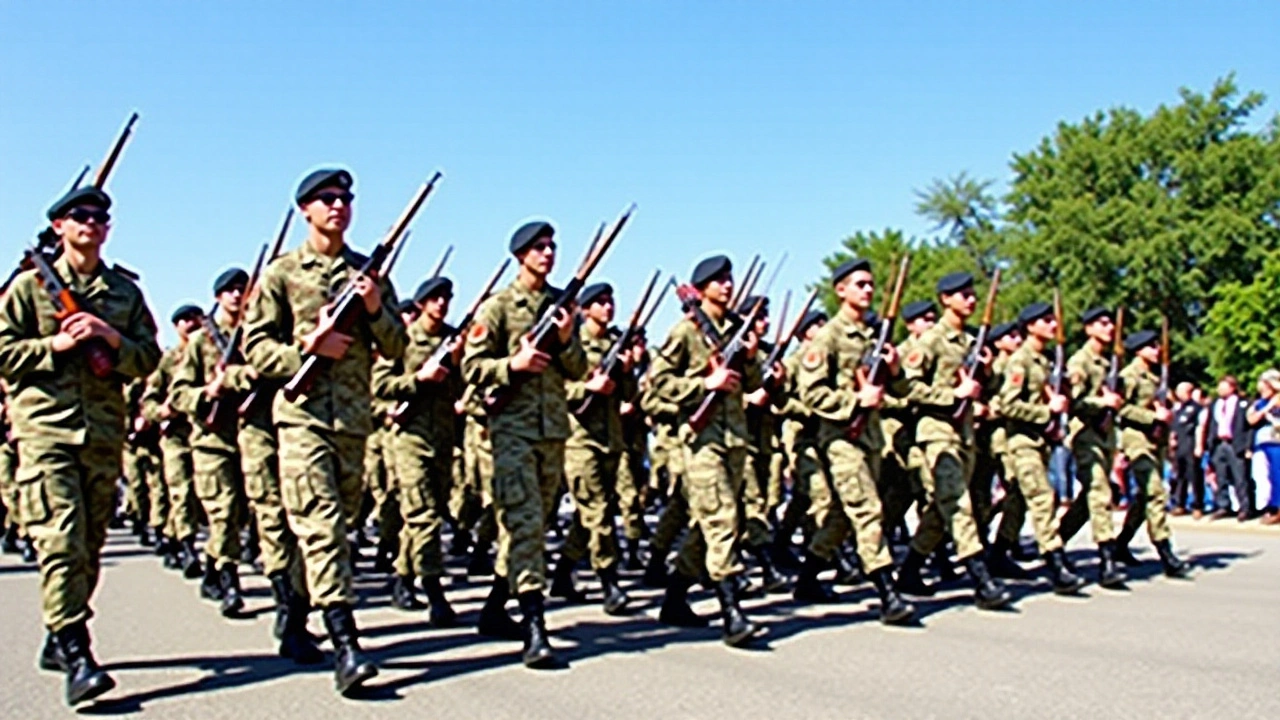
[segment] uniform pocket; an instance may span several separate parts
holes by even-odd
[[[51,511],[47,489],[43,480],[43,474],[39,468],[20,467],[17,472],[15,478],[17,485],[19,507],[17,514],[17,519],[20,524],[39,524],[48,521],[51,515]]]
[[[494,502],[505,508],[513,508],[518,507],[525,503],[529,494],[526,488],[526,480],[522,472],[517,469],[503,469],[495,472],[492,482],[493,486]]]

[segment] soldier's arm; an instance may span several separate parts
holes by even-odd
[[[1122,393],[1125,402],[1117,411],[1117,415],[1122,419],[1133,423],[1150,425],[1156,421],[1154,409],[1142,405],[1137,402],[1138,397],[1139,381],[1135,374],[1126,373],[1121,375]]]
[[[162,357],[160,366],[147,377],[141,400],[141,411],[144,418],[153,423],[158,423],[162,421],[159,415],[159,409],[166,401],[168,385],[165,359]]]
[[[245,354],[247,362],[256,368],[262,377],[285,378],[293,376],[300,368],[302,363],[302,345],[292,337],[292,320],[285,279],[279,270],[279,265],[273,263],[265,272],[254,298],[247,309],[244,322],[245,330]]]
[[[52,337],[38,337],[37,313],[35,307],[35,293],[37,289],[33,277],[27,272],[15,280],[0,302],[0,374],[11,383],[20,381],[29,372],[51,372],[55,370],[55,355],[52,345]]]
[[[201,417],[208,407],[208,400],[203,391],[208,381],[206,376],[200,344],[204,342],[204,331],[192,335],[174,369],[169,389],[170,401],[173,408],[193,417]]]
[[[800,356],[803,351],[796,351],[784,359],[782,363],[786,374],[786,379],[771,399],[779,415],[786,416],[797,416],[806,414],[806,409],[799,396],[798,383],[798,376],[800,365]]]
[[[946,408],[952,407],[956,401],[953,378],[938,377],[936,372],[931,372],[936,362],[936,351],[931,342],[922,341],[917,343],[902,361],[903,373],[908,385],[907,399],[911,403],[919,405]]]
[[[1051,416],[1048,405],[1042,398],[1024,398],[1028,370],[1022,361],[1012,360],[1005,365],[998,395],[1000,415],[1006,418],[1027,423],[1047,424]]]
[[[797,382],[800,398],[804,404],[813,414],[834,422],[846,422],[851,418],[858,403],[853,389],[849,387],[838,387],[834,381],[832,364],[835,360],[834,354],[816,338],[807,350],[801,362]]]
[[[381,357],[373,365],[371,371],[371,384],[373,396],[377,399],[384,400],[404,400],[412,398],[419,391],[419,384],[416,378],[416,369],[405,372],[403,360],[393,360]]]
[[[157,328],[153,317],[140,292],[134,288],[134,301],[128,327],[117,330],[120,336],[120,346],[116,350],[115,372],[130,378],[138,378],[146,376],[156,369],[162,353],[157,342]]]
[[[559,366],[563,377],[569,380],[579,380],[584,379],[588,371],[588,364],[586,354],[581,342],[580,337],[577,332],[573,332],[569,343],[559,351],[556,357],[556,362]]]
[[[687,344],[691,339],[688,333],[682,331],[678,324],[664,345],[654,354],[650,371],[653,391],[658,400],[679,407],[696,408],[701,401],[706,391],[703,378],[695,376],[687,376],[688,366],[688,349]]]
[[[396,309],[398,302],[393,286],[384,279],[381,283],[381,292],[382,306],[376,315],[368,319],[369,329],[379,352],[382,357],[394,360],[402,357],[407,343],[406,329]]]
[[[503,311],[497,298],[490,298],[481,307],[468,333],[462,361],[462,370],[465,381],[482,389],[492,386],[510,386],[510,360],[506,353],[506,345],[499,345],[501,339],[496,331],[503,326]]]
[[[1092,420],[1098,418],[1108,410],[1102,403],[1102,398],[1100,394],[1091,391],[1091,385],[1084,362],[1073,357],[1067,365],[1073,412],[1078,416]]]

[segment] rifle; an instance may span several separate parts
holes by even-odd
[[[347,282],[333,302],[331,315],[333,331],[349,335],[357,321],[365,314],[362,300],[355,292],[356,279],[362,276],[376,278],[381,276],[384,264],[405,233],[408,226],[442,176],[442,172],[436,171],[426,184],[421,186],[385,239],[373,251],[357,272],[350,275]],[[291,402],[309,391],[320,374],[333,365],[333,359],[306,352],[299,370],[282,388],[285,398]]]
[[[636,207],[634,202],[626,208],[606,234],[599,229],[573,278],[554,300],[542,312],[538,319],[526,335],[530,344],[538,350],[545,353],[552,351],[558,342],[555,320],[560,313],[566,311],[573,303],[590,275],[626,225]],[[528,378],[526,373],[513,373],[508,386],[491,388],[483,399],[485,410],[490,416],[499,414],[514,398],[519,389]]]
[[[751,333],[764,305],[764,297],[760,296],[755,302],[734,333],[719,352],[723,364],[734,369],[741,369],[745,361],[747,337]],[[707,393],[698,407],[689,418],[688,424],[696,432],[701,432],[710,423],[713,411],[717,409],[727,394],[724,390],[715,390]]]
[[[482,304],[491,295],[494,288],[512,261],[508,257],[493,273],[467,310],[461,321],[443,338],[423,364],[425,366],[435,362],[445,367],[450,368],[457,341],[465,334]],[[389,414],[390,421],[401,426],[411,417],[410,412],[414,403],[410,400],[403,400]]]
[[[55,318],[60,321],[79,312],[92,313],[82,298],[67,285],[59,275],[49,259],[36,245],[24,251],[24,258],[37,271],[37,281],[49,295],[55,310]],[[98,378],[109,378],[114,370],[114,362],[113,353],[104,338],[94,336],[77,345],[83,352],[91,372]]]
[[[293,208],[289,207],[273,244],[269,255],[264,262],[268,265],[280,256],[284,242],[287,238],[294,212]],[[244,399],[237,408],[237,415],[245,417],[252,413],[262,396],[256,382],[254,387],[246,394]],[[243,294],[242,305],[242,311],[252,299],[252,294],[256,291],[257,281],[257,274],[251,279]]]
[[[1065,334],[1061,296],[1060,291],[1055,288],[1054,295],[1054,316],[1057,323],[1055,339],[1054,361],[1050,375],[1048,384],[1054,395],[1063,395],[1066,383],[1065,360]],[[1065,437],[1069,426],[1069,412],[1065,410],[1052,417],[1045,431],[1046,436],[1053,444],[1060,444]]]
[[[816,286],[810,293],[804,305],[784,334],[780,332],[775,341],[774,346],[765,361],[763,377],[766,390],[771,394],[776,392],[779,380],[774,373],[774,368],[786,354],[787,349],[798,333],[800,325],[816,300],[818,290]],[[785,309],[780,317],[785,318],[787,312]]]
[[[216,308],[205,315],[202,321],[208,334],[220,352],[220,358],[216,366],[219,371],[225,371],[230,365],[243,363],[243,359],[239,357],[243,331],[242,323],[245,309],[250,294],[256,286],[262,270],[269,246],[264,242],[242,294],[240,305],[231,322],[232,334],[230,338],[224,337],[217,327],[212,318]],[[213,432],[219,432],[234,426],[236,418],[240,415],[239,409],[243,403],[236,403],[229,397],[230,393],[225,393],[214,399],[202,422]]]
[[[446,266],[449,259],[450,259],[454,249],[454,245],[449,245],[445,250],[430,276],[433,279],[439,277]]]
[[[131,114],[116,141],[110,149],[94,178],[93,187],[100,189],[104,188],[107,180],[117,161],[125,145],[132,134],[134,125],[140,117],[136,111]]]
[[[982,357],[993,320],[993,314],[999,287],[1001,270],[997,268],[993,276],[987,298],[982,320],[975,341],[969,354],[962,365],[962,370],[971,377],[975,377],[981,365]],[[966,416],[973,402],[972,398],[966,398],[959,401],[952,417],[953,421],[959,422]]]
[[[1161,338],[1161,364],[1160,377],[1155,396],[1156,403],[1168,407],[1170,366],[1169,325],[1167,315],[1162,315]],[[1163,422],[1156,422],[1153,429],[1154,440],[1159,444],[1165,437],[1169,428],[1168,424]]]
[[[756,254],[751,261],[742,277],[742,281],[731,296],[729,306],[731,309],[736,307],[748,294],[743,292],[749,283],[753,282],[752,278],[756,272],[761,259],[760,255]]]
[[[1123,341],[1124,317],[1125,315],[1123,305],[1117,309],[1113,343],[1113,351],[1107,375],[1104,381],[1104,386],[1113,393],[1119,391],[1119,376],[1125,352]],[[1114,420],[1115,411],[1110,408],[1105,408],[1099,423],[1099,430],[1103,433],[1110,431]]]
[[[893,289],[883,309],[877,339],[871,350],[869,367],[860,380],[860,385],[884,386],[888,380],[888,366],[884,360],[884,347],[891,342],[896,319],[899,312],[911,261],[910,254],[905,254],[902,259],[893,282]],[[847,431],[847,436],[851,441],[859,438],[865,431],[871,416],[871,409],[860,405],[855,407]]]
[[[616,382],[620,379],[622,367],[621,354],[630,350],[638,333],[642,330],[641,319],[653,289],[661,273],[661,270],[655,270],[631,316],[627,326],[611,346],[603,359],[593,371],[603,373]],[[587,411],[596,395],[588,392],[580,404],[571,411],[576,415],[581,415]]]

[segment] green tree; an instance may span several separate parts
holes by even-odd
[[[1280,287],[1280,252],[1272,252],[1266,258],[1258,275],[1248,284],[1232,280],[1219,286],[1214,291],[1215,302],[1207,313],[1205,337],[1209,340],[1209,371],[1214,378],[1228,373],[1235,375],[1250,387],[1263,370],[1280,365]]]

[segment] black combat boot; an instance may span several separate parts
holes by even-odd
[[[364,656],[358,642],[358,633],[352,609],[347,605],[341,604],[324,609],[323,615],[334,649],[335,687],[341,695],[349,697],[357,693],[367,681],[378,674],[378,668]]]
[[[790,571],[798,571],[802,566],[802,562],[797,556],[792,547],[790,536],[782,532],[777,532],[770,546],[769,551],[775,565],[780,568]]]
[[[624,556],[622,566],[624,570],[631,571],[639,571],[645,569],[645,565],[640,556],[640,540],[636,539],[624,538],[623,542]]]
[[[154,555],[160,557],[164,557],[168,551],[169,545],[169,540],[160,527],[151,528],[151,534],[154,539],[153,550]]]
[[[1030,574],[1009,556],[1013,545],[1003,538],[997,538],[995,542],[989,547],[986,554],[988,569],[994,577],[1012,580],[1030,580]]]
[[[6,525],[3,537],[0,541],[0,552],[7,554],[15,554],[19,553],[18,542],[19,533],[17,525],[11,523]]]
[[[975,588],[975,603],[980,609],[992,610],[1004,607],[1012,601],[1012,595],[999,581],[991,577],[986,565],[980,557],[976,555],[965,560],[965,564]]]
[[[466,569],[467,577],[486,577],[494,574],[494,567],[490,552],[489,546],[485,543],[478,542],[472,547],[471,556]]]
[[[90,650],[90,639],[86,624],[83,621],[60,629],[56,634],[57,643],[65,662],[66,682],[66,702],[73,706],[96,698],[114,688],[116,683],[109,675],[100,669]]]
[[[199,589],[200,596],[206,600],[220,601],[223,596],[223,592],[221,583],[221,579],[214,560],[212,557],[206,557],[204,565],[204,571],[202,580]]]
[[[222,594],[220,608],[221,615],[226,618],[238,617],[244,608],[243,594],[238,574],[238,569],[235,563],[229,563],[220,570],[219,577]]]
[[[1172,578],[1186,578],[1190,573],[1190,567],[1188,563],[1180,559],[1172,550],[1170,541],[1166,539],[1155,543],[1164,574]]]
[[[645,587],[656,588],[666,587],[668,583],[668,574],[666,561],[667,551],[651,546],[649,557],[645,567],[641,582]]]
[[[1098,544],[1099,562],[1099,585],[1104,588],[1111,589],[1124,589],[1128,579],[1126,571],[1115,561],[1114,552],[1115,548],[1114,541],[1107,541]]]
[[[202,573],[202,567],[195,546],[195,536],[191,535],[181,540],[177,553],[179,562],[185,579],[195,579],[201,577]]]
[[[240,562],[247,565],[256,566],[261,553],[260,544],[256,523],[250,522],[243,538]]]
[[[277,602],[277,615],[273,633],[279,641],[278,654],[301,665],[318,664],[324,660],[323,654],[317,646],[317,640],[307,629],[307,619],[311,609],[307,599],[295,591],[287,571],[274,573],[270,577],[273,595]]]
[[[602,605],[605,613],[614,616],[624,614],[630,600],[629,596],[620,588],[617,567],[612,566],[598,571],[598,575],[600,580],[603,593]]]
[[[782,572],[774,566],[767,546],[756,546],[747,549],[749,555],[755,560],[761,571],[763,588],[766,593],[784,593],[792,583],[794,578]]]
[[[821,604],[837,602],[838,598],[832,589],[818,579],[818,575],[827,563],[811,552],[806,552],[804,560],[799,572],[793,595],[796,601],[815,604]]]
[[[896,586],[898,591],[904,594],[917,597],[932,597],[936,590],[922,579],[921,572],[926,556],[913,549],[908,549],[908,553],[899,571],[898,582]]]
[[[1055,594],[1064,595],[1076,595],[1086,583],[1085,579],[1072,572],[1067,565],[1064,550],[1059,549],[1043,555],[1045,566]]]
[[[292,588],[289,576],[287,571],[278,571],[268,576],[272,596],[276,604],[276,615],[273,627],[273,636],[280,641],[284,636],[289,614],[289,603],[292,593]]]
[[[66,661],[59,646],[56,635],[52,632],[47,632],[37,663],[39,669],[52,672],[67,672]]]
[[[441,584],[439,576],[422,577],[421,583],[429,604],[428,618],[431,625],[437,628],[449,628],[457,626],[457,615],[448,600]]]
[[[390,593],[392,605],[400,610],[409,611],[417,611],[425,609],[425,605],[417,598],[412,577],[397,575],[390,582]]]
[[[23,536],[18,542],[20,555],[23,562],[29,564],[35,564],[38,559],[38,554],[34,542],[30,536]]]
[[[470,533],[459,529],[455,529],[448,551],[449,556],[456,558],[467,558],[471,550],[471,537]]]
[[[694,628],[700,628],[705,627],[709,624],[707,618],[700,616],[693,611],[688,602],[687,595],[689,589],[693,583],[693,579],[677,572],[670,575],[667,581],[666,591],[658,618],[660,622],[677,627]]]
[[[871,574],[871,578],[881,602],[880,617],[882,623],[890,625],[906,625],[913,619],[916,610],[914,606],[904,600],[897,592],[892,574],[891,566],[876,571]]]
[[[545,624],[544,598],[540,591],[529,591],[519,595],[518,599],[523,618],[524,644],[522,659],[525,666],[534,669],[545,669],[554,667],[557,663],[553,649],[550,645]]]
[[[569,604],[578,604],[585,601],[585,595],[575,586],[573,573],[576,562],[562,553],[555,567],[549,594],[553,597],[562,599]]]
[[[506,611],[506,604],[510,597],[509,583],[506,577],[499,575],[495,575],[492,583],[490,592],[483,605],[479,618],[477,629],[479,633],[484,636],[509,640],[523,640],[523,634],[519,626]]]
[[[860,561],[856,554],[848,551],[842,547],[836,551],[834,560],[836,571],[835,584],[854,587],[866,582],[867,578]]]
[[[954,582],[959,577],[952,559],[951,546],[949,542],[941,542],[937,547],[931,558],[931,563],[939,578],[939,582],[946,583]]]
[[[150,529],[142,519],[136,519],[134,523],[133,531],[137,538],[141,547],[150,548],[155,546],[155,541],[151,534]]]
[[[720,604],[723,627],[722,639],[725,644],[737,647],[743,645],[759,632],[761,628],[747,619],[738,602],[736,591],[737,584],[731,576],[715,585],[717,598]]]
[[[394,562],[397,552],[394,538],[380,534],[376,550],[375,561],[373,567],[373,572],[379,574],[390,574],[394,573]]]
[[[1129,547],[1140,525],[1132,528],[1124,527],[1113,542],[1114,546],[1114,558],[1116,562],[1128,567],[1137,567],[1141,565],[1141,561],[1133,555]]]

